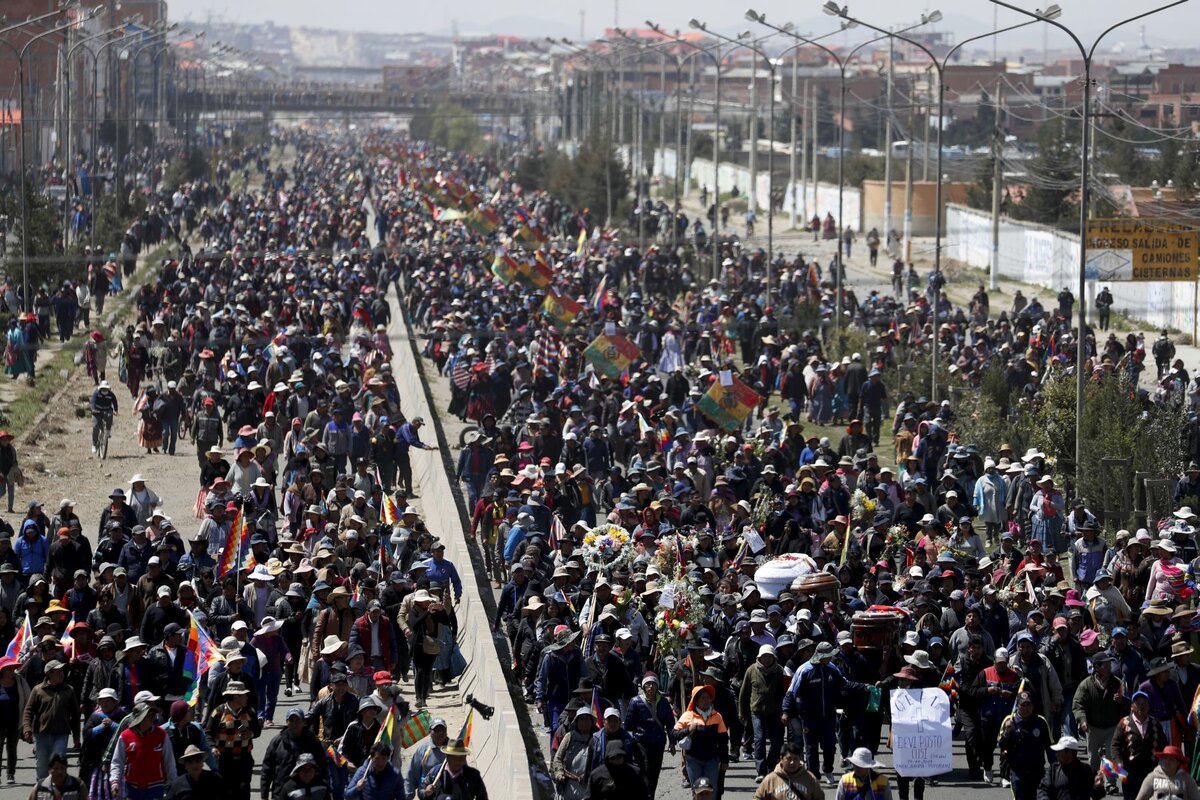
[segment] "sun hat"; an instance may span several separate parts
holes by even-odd
[[[855,749],[847,760],[854,766],[865,769],[880,769],[884,767],[884,764],[876,760],[872,752],[867,747],[860,747]]]

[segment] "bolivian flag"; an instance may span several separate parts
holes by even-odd
[[[638,347],[623,336],[616,334],[609,336],[601,333],[584,351],[584,356],[592,363],[596,370],[613,379],[618,379],[634,360],[640,356],[640,351]]]
[[[754,390],[739,380],[735,375],[729,386],[723,386],[718,379],[698,403],[699,410],[728,432],[737,429],[762,399]]]
[[[576,317],[583,310],[583,306],[568,296],[558,294],[555,290],[551,290],[547,295],[543,303],[542,309],[544,313],[559,330],[565,329]]]
[[[516,276],[521,283],[534,290],[544,289],[550,286],[554,277],[554,270],[546,260],[544,254],[539,251],[534,253],[533,257],[518,262],[518,272]]]
[[[492,265],[492,271],[496,278],[506,284],[510,284],[519,277],[521,268],[520,262],[505,251],[498,250]]]

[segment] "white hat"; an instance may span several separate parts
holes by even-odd
[[[919,644],[919,634],[915,631],[907,631],[904,636],[903,644],[908,646],[917,647]]]
[[[776,656],[776,652],[775,647],[769,644],[764,644],[760,646],[757,654],[757,658],[761,658],[765,655]]]
[[[1059,738],[1058,743],[1051,745],[1051,749],[1055,751],[1072,750],[1078,752],[1084,749],[1081,742],[1073,736],[1068,735],[1064,735]]]
[[[840,631],[837,635],[836,640],[838,645],[852,643],[853,639],[853,634],[849,631]]]
[[[1010,656],[1009,652],[1005,647],[1000,647],[995,650],[993,657],[993,661],[1007,663]]]
[[[629,628],[622,627],[616,630],[614,638],[619,639],[633,639],[634,635]]]
[[[231,631],[244,630],[248,630],[249,626],[245,621],[240,619],[231,624]]]
[[[99,691],[98,695],[98,699],[110,699],[116,701],[120,699],[115,689],[111,688],[104,688]]]
[[[136,473],[128,481],[130,485],[141,482],[145,482],[145,479],[141,473]]]
[[[871,751],[863,746],[855,749],[848,759],[851,764],[860,768],[869,769],[879,769],[884,767],[885,765],[877,761]]]

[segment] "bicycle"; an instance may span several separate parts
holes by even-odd
[[[93,442],[96,454],[102,461],[107,458],[109,443],[111,436],[113,420],[112,414],[102,414],[98,420],[99,425],[98,429],[94,429]]]

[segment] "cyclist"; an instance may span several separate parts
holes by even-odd
[[[110,430],[115,415],[118,410],[118,401],[116,396],[106,380],[102,380],[92,394],[89,403],[93,419],[92,454],[96,455],[99,451],[102,431],[106,427]]]
[[[748,208],[744,215],[746,230],[746,235],[748,238],[754,236],[754,228],[756,220],[756,215],[753,208]]]

